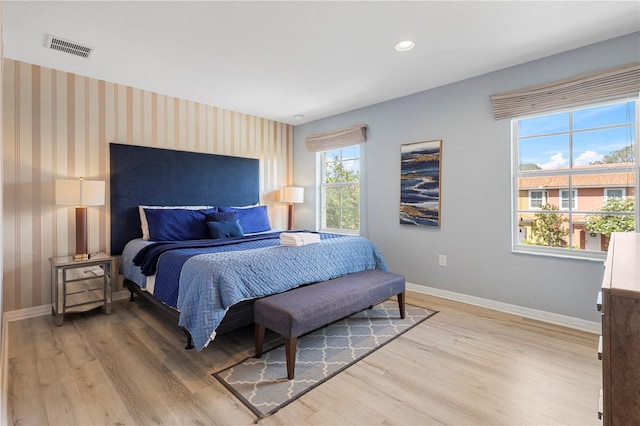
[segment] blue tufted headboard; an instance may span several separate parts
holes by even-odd
[[[111,227],[111,255],[121,254],[125,244],[132,239],[142,237],[138,208],[139,205],[186,205],[241,206],[259,203],[259,160],[230,156],[189,152],[165,149],[110,143],[110,205]]]

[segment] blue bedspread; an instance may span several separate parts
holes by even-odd
[[[372,242],[362,237],[331,234],[323,234],[321,243],[295,247],[280,246],[278,239],[273,237],[219,246],[208,250],[215,252],[195,255],[193,251],[207,250],[199,247],[171,250],[159,256],[154,295],[166,291],[168,287],[173,288],[173,298],[178,292],[176,308],[180,311],[179,325],[186,328],[191,334],[196,348],[201,351],[215,336],[215,331],[229,308],[238,302],[281,292],[296,287],[370,269],[389,270],[385,260]],[[174,274],[179,270],[179,291],[162,277]]]
[[[201,254],[251,250],[280,245],[279,238],[280,232],[276,232],[228,239],[188,241],[171,245],[161,244],[154,244],[155,249],[146,251],[146,256],[159,260],[159,254],[170,252],[168,256],[162,257],[162,262],[158,262],[154,291],[154,296],[170,306],[177,308],[180,277],[184,263],[192,257]],[[338,234],[322,233],[320,239],[328,239],[342,236]],[[210,241],[207,247],[206,241]]]

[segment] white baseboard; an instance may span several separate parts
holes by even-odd
[[[4,323],[19,320],[37,317],[51,314],[51,305],[43,305],[34,307],[11,311],[4,314],[3,323],[4,328]],[[130,293],[128,290],[124,290],[112,294],[112,301],[124,299],[129,297]]]
[[[407,290],[451,300],[498,311],[515,315],[527,318],[546,322],[578,330],[597,334],[601,334],[601,323],[553,313],[519,306],[482,298],[431,287],[409,283],[406,286]]]

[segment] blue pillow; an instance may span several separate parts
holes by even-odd
[[[208,213],[204,216],[206,221],[219,222],[233,221],[233,220],[237,219],[237,215],[235,211],[233,212],[216,212]]]
[[[149,227],[149,239],[155,241],[178,241],[202,239],[210,238],[208,228],[205,221],[205,217],[207,213],[215,212],[216,208],[197,210],[179,209],[144,209]]]
[[[230,221],[207,221],[206,224],[209,230],[210,237],[215,239],[242,236],[244,235],[243,230],[240,224],[238,218]]]
[[[255,207],[244,208],[222,207],[217,208],[219,212],[236,212],[237,217],[242,228],[245,234],[258,232],[269,231],[271,228],[266,206],[257,206]]]

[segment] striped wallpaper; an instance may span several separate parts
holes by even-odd
[[[3,305],[6,312],[50,303],[50,273],[48,257],[73,253],[75,244],[73,208],[54,205],[54,179],[80,176],[107,182],[107,204],[109,173],[108,145],[110,141],[137,145],[256,158],[260,159],[260,185],[261,203],[268,206],[273,227],[286,228],[286,205],[277,201],[277,190],[293,181],[292,161],[293,128],[289,125],[172,97],[16,61],[5,59],[3,86],[3,150],[2,154],[3,180]],[[108,217],[109,205],[89,208],[89,251],[108,251],[110,231]]]

